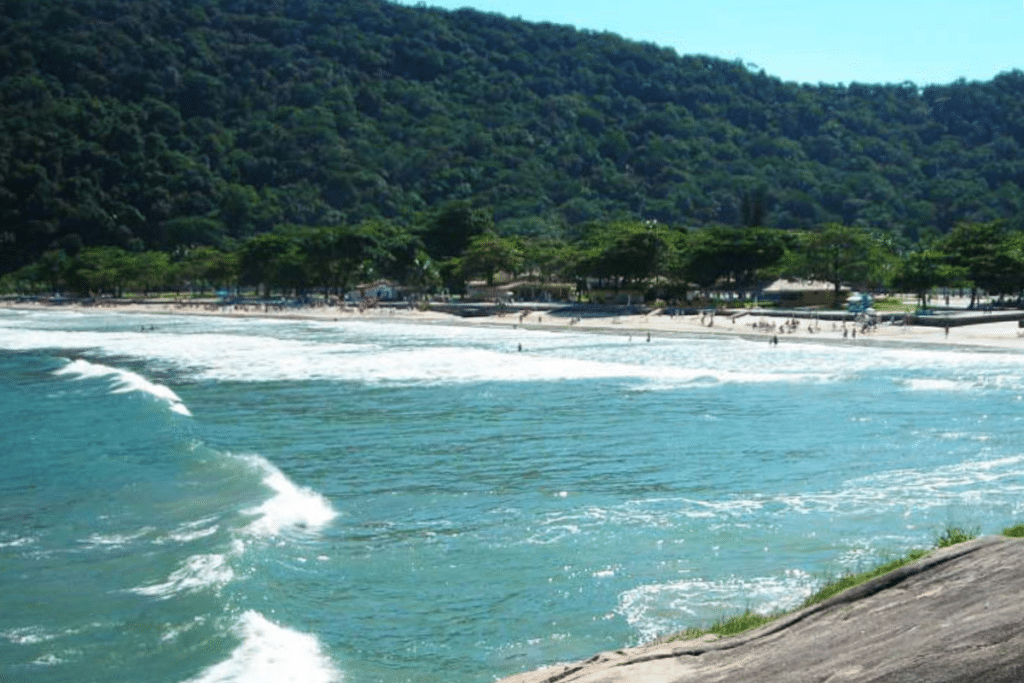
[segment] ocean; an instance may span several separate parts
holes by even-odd
[[[334,322],[37,310],[0,310],[0,680],[13,682],[304,683],[485,682],[548,664],[578,660],[742,611],[793,608],[826,578],[927,546],[950,524],[992,533],[1024,520],[1024,354],[786,342],[777,346],[736,338],[664,338],[347,318]]]

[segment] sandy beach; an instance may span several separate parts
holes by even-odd
[[[249,317],[343,322],[354,320],[391,320],[419,324],[473,325],[502,326],[534,330],[565,331],[622,335],[641,342],[674,336],[703,337],[736,336],[768,344],[777,339],[779,345],[795,343],[833,343],[868,346],[915,345],[955,349],[1024,350],[1024,331],[1016,321],[998,321],[956,326],[947,330],[941,327],[881,323],[867,330],[850,322],[807,319],[790,319],[755,308],[715,314],[669,315],[657,310],[644,314],[620,315],[577,308],[561,311],[556,308],[523,309],[483,316],[463,317],[434,310],[421,310],[399,307],[360,308],[317,305],[306,306],[222,305],[208,302],[168,303],[108,301],[93,305],[20,302],[3,301],[0,307],[27,310],[103,310],[130,313],[219,316],[237,318]]]

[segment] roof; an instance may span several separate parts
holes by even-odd
[[[766,293],[793,293],[826,291],[831,292],[835,290],[834,284],[830,282],[811,280],[800,280],[778,279],[763,290]],[[845,286],[841,286],[840,291],[849,291],[849,287]]]

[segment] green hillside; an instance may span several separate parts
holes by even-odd
[[[572,239],[588,221],[649,220],[683,228],[714,225],[809,229],[827,223],[872,227],[915,242],[923,233],[948,233],[957,222],[1005,219],[1010,228],[1021,228],[1024,199],[1024,72],[1014,71],[986,81],[922,88],[912,85],[809,86],[787,83],[739,64],[560,26],[529,23],[468,10],[454,12],[360,0],[0,0],[0,273],[12,271],[53,247],[116,246],[137,252],[242,239],[284,225],[355,225],[376,217],[410,229],[454,199],[486,212],[501,234]]]

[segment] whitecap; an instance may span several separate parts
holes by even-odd
[[[148,526],[131,533],[121,533],[105,534],[95,533],[91,535],[82,542],[89,548],[100,548],[119,549],[133,542],[154,531],[154,527]]]
[[[180,568],[171,573],[165,582],[148,586],[132,588],[131,592],[141,595],[163,598],[168,598],[180,593],[193,592],[209,588],[219,588],[231,581],[234,577],[234,572],[229,564],[226,556],[219,554],[191,555]]]
[[[154,543],[160,545],[170,542],[179,543],[187,543],[214,535],[220,529],[220,525],[216,523],[215,518],[210,517],[184,523],[177,528],[170,532],[165,536],[155,539]]]
[[[65,662],[66,661],[52,653],[48,653],[38,658],[31,663],[34,665],[44,667],[56,666]]]
[[[323,650],[318,640],[314,635],[303,633],[274,624],[258,612],[250,610],[244,613],[235,625],[233,629],[242,642],[226,660],[208,668],[187,683],[338,683],[343,680],[343,676]]]
[[[161,642],[169,642],[177,639],[182,635],[190,631],[197,626],[204,624],[207,618],[203,616],[196,616],[189,622],[177,627],[169,627],[161,636]]]
[[[24,537],[18,537],[8,541],[0,541],[0,548],[22,547],[28,545],[35,543],[37,539],[33,537],[28,536]]]
[[[257,455],[239,456],[264,474],[263,484],[275,492],[273,496],[260,505],[243,511],[244,514],[257,516],[257,519],[247,526],[245,530],[248,534],[259,537],[272,537],[280,534],[287,529],[317,531],[326,525],[338,515],[325,497],[309,488],[296,485],[286,475],[264,458]]]
[[[121,393],[140,392],[145,393],[166,403],[173,412],[186,416],[192,416],[192,414],[173,390],[163,385],[156,384],[133,372],[87,361],[82,359],[78,359],[70,362],[63,368],[56,370],[53,374],[58,376],[69,375],[73,376],[77,379],[108,377],[112,379],[114,388],[112,393]]]
[[[924,379],[923,378],[906,380],[905,384],[911,391],[954,392],[971,391],[977,388],[976,383],[959,380],[941,379]]]
[[[55,640],[59,636],[47,632],[40,627],[33,627],[18,628],[3,632],[0,632],[0,637],[16,645],[32,645]]]

